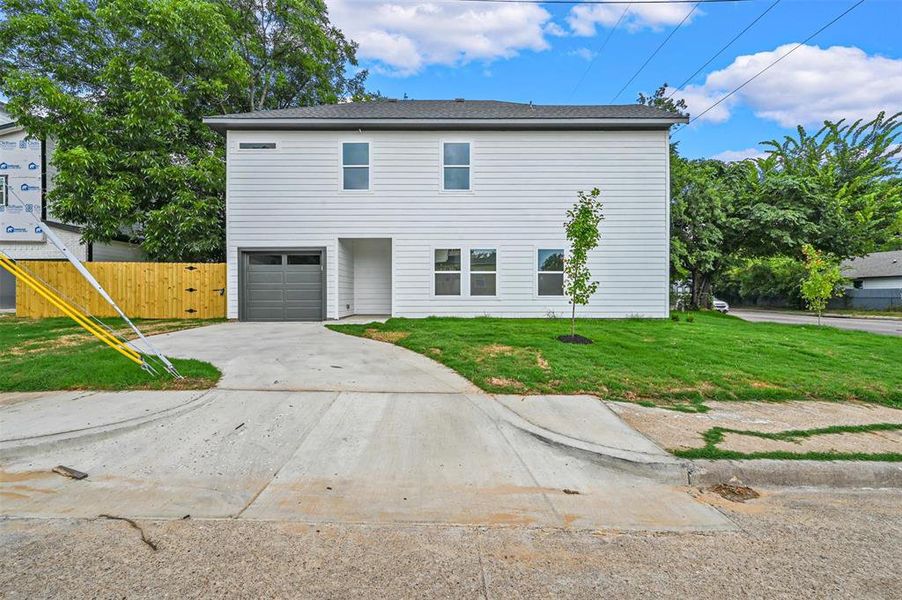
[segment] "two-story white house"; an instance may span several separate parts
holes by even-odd
[[[246,320],[323,320],[355,315],[543,317],[568,313],[569,305],[563,291],[562,264],[568,250],[563,223],[580,190],[601,189],[604,208],[601,246],[590,255],[590,269],[601,285],[588,306],[580,309],[582,317],[667,317],[669,306],[669,127],[687,118],[648,106],[552,106],[460,99],[445,101],[393,100],[296,108],[209,117],[204,121],[227,138],[227,221],[228,317]]]

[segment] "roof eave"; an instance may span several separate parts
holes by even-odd
[[[688,123],[689,117],[657,118],[605,118],[601,119],[585,118],[550,119],[320,119],[298,118],[238,118],[206,117],[202,121],[216,131],[237,130],[300,130],[417,129],[423,130],[436,129],[510,129],[537,130],[548,129],[559,130],[563,129],[580,130],[613,129],[665,129],[675,124]]]

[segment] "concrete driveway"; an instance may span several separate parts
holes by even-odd
[[[423,356],[393,345],[332,332],[319,323],[285,323],[233,322],[153,336],[152,343],[166,355],[205,360],[215,365],[224,373],[219,388],[247,390],[403,392],[437,392],[441,393],[474,392],[477,388],[454,372]]]
[[[830,317],[822,317],[822,324],[828,326],[844,329],[857,330],[880,334],[902,336],[902,319],[898,319]],[[768,322],[803,325],[817,325],[817,317],[799,313],[764,310],[732,310],[730,314],[751,322]]]
[[[732,523],[719,512],[687,495],[685,465],[627,426],[597,399],[586,396],[556,397],[488,396],[436,363],[392,345],[346,336],[312,324],[239,324],[232,323],[159,336],[153,340],[168,354],[209,359],[225,371],[221,387],[205,392],[45,393],[0,396],[0,433],[2,514],[19,517],[94,517],[101,513],[144,518],[230,518],[339,523],[419,523],[703,531],[732,529]],[[59,463],[89,473],[89,478],[76,482],[49,471]]]

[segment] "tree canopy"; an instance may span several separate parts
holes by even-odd
[[[674,280],[690,285],[692,307],[709,305],[715,283],[722,280],[730,291],[742,295],[770,297],[780,289],[791,299],[799,298],[805,248],[839,260],[902,246],[902,139],[902,112],[888,117],[882,112],[871,120],[827,122],[813,134],[800,125],[794,135],[764,142],[766,157],[725,164],[716,160],[687,160],[679,155],[677,144],[671,144],[671,270]],[[639,94],[638,103],[684,113],[686,102],[666,93],[666,83],[649,96]],[[755,272],[757,276],[741,277],[737,271]]]
[[[869,122],[828,122],[812,136],[800,125],[795,136],[764,142],[768,155],[756,161],[758,167],[754,200],[743,208],[739,216],[749,223],[743,243],[748,252],[758,255],[790,255],[801,258],[804,244],[810,244],[817,250],[842,258],[860,256],[876,251],[902,234],[902,183],[899,156],[902,152],[900,112],[888,118],[882,113]]]
[[[124,233],[142,241],[148,255],[157,260],[222,260],[224,249],[224,147],[222,139],[200,121],[206,115],[315,102],[334,102],[347,96],[360,96],[366,72],[345,75],[355,63],[355,47],[329,24],[324,3],[314,1],[174,0],[4,0],[5,19],[0,24],[0,90],[9,97],[8,111],[35,137],[55,139],[55,150],[50,162],[58,172],[47,198],[53,218],[83,225],[84,242],[104,242]]]

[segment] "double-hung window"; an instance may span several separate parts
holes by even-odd
[[[470,142],[443,142],[443,191],[467,191],[471,189],[470,167],[471,163],[470,154]]]
[[[538,249],[537,254],[537,292],[539,296],[564,296],[563,286],[564,249]]]
[[[436,296],[461,296],[461,248],[454,249],[444,248],[434,250],[434,292]]]
[[[495,296],[497,292],[497,253],[496,249],[476,248],[470,250],[470,296]]]
[[[370,189],[370,148],[368,142],[344,142],[342,146],[342,189],[357,191]]]

